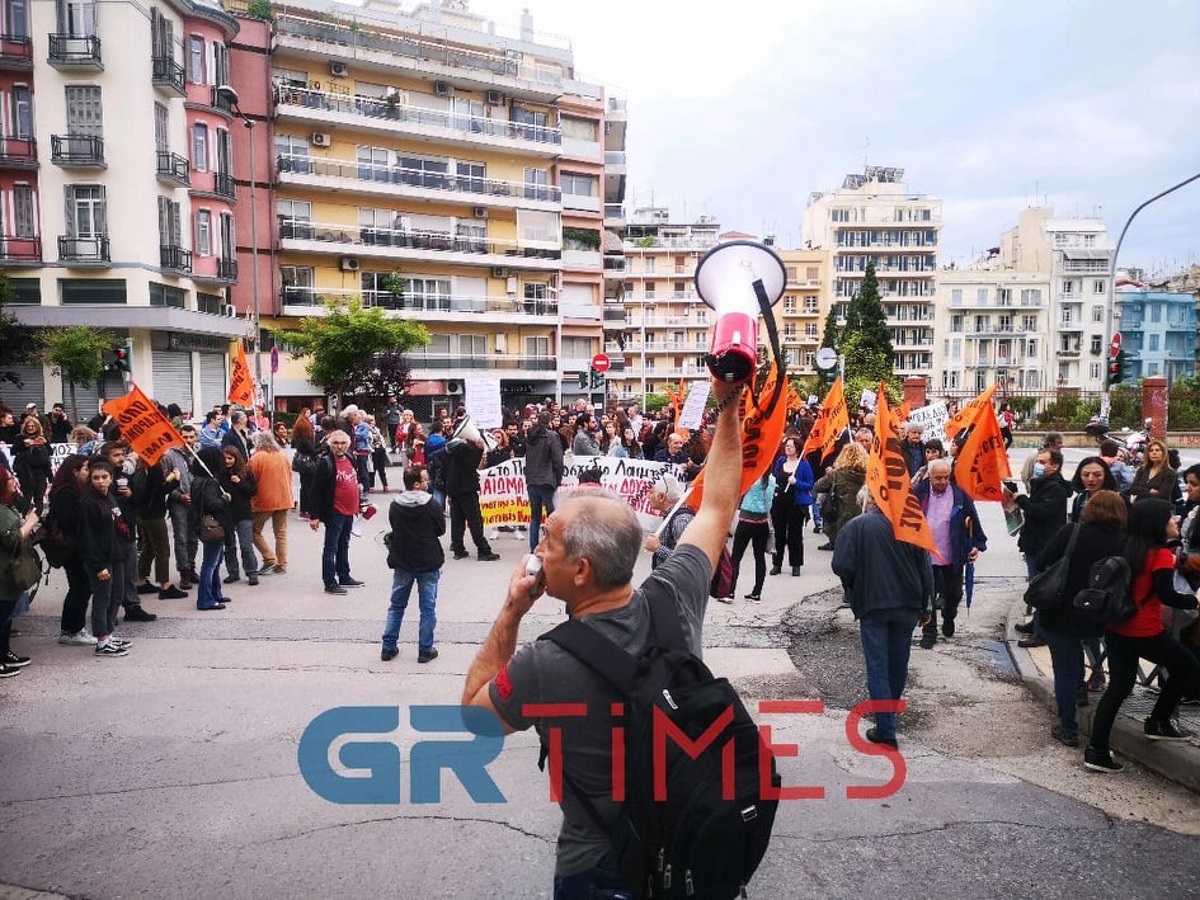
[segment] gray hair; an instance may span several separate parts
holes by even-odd
[[[258,430],[254,435],[252,440],[253,446],[255,451],[265,450],[268,452],[280,452],[281,448],[272,431],[268,430]]]
[[[940,457],[933,460],[928,463],[928,472],[931,476],[935,470],[943,470],[947,473],[952,472],[952,463],[947,457]]]
[[[876,507],[876,504],[873,495],[869,486],[865,484],[858,492],[856,496],[856,500],[861,510],[865,513]]]
[[[586,488],[567,493],[562,501],[564,505],[571,504],[576,511],[562,531],[562,540],[565,553],[570,557],[588,559],[591,564],[595,586],[601,590],[611,590],[630,583],[643,541],[642,529],[635,513],[623,497],[616,493],[602,488]]]
[[[673,502],[678,501],[683,494],[683,486],[676,477],[670,474],[663,474],[654,483],[653,490],[663,495],[666,500]]]

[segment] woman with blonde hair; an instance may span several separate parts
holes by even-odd
[[[817,493],[827,492],[831,495],[827,501],[823,530],[829,540],[817,549],[833,551],[837,535],[841,528],[861,511],[856,498],[865,481],[868,453],[859,443],[851,442],[843,447],[830,470],[815,483],[813,490]],[[834,508],[829,511],[830,504]]]
[[[1146,497],[1155,497],[1172,502],[1178,479],[1176,471],[1169,465],[1169,452],[1166,443],[1157,439],[1151,439],[1147,444],[1143,465],[1137,470],[1132,484],[1128,490],[1128,496],[1131,501]]]

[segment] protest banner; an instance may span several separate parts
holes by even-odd
[[[976,419],[972,430],[956,459],[955,474],[958,485],[971,497],[976,500],[1003,501],[1001,480],[1012,477],[1004,441],[998,420],[992,407],[989,403]]]
[[[156,404],[145,395],[134,383],[130,392],[123,396],[106,402],[101,410],[119,423],[122,439],[129,443],[135,453],[150,466],[156,465],[170,448],[184,446],[184,440],[168,419],[160,412]]]
[[[236,353],[227,398],[229,402],[251,410],[255,404],[255,386],[242,341],[238,341]]]
[[[864,388],[861,395],[860,405],[870,411],[875,411],[877,407],[877,393],[873,390]]]
[[[896,539],[926,549],[937,559],[941,559],[936,549],[931,530],[918,500],[911,490],[911,481],[901,447],[888,406],[886,394],[881,385],[876,430],[868,460],[866,481],[876,504],[890,522]]]
[[[469,377],[464,379],[465,402],[468,412],[479,429],[495,429],[503,426],[503,419],[500,389],[501,383],[499,378]]]
[[[939,434],[944,433],[945,426],[949,419],[948,409],[944,401],[940,401],[912,410],[908,413],[906,421],[910,424],[920,425],[925,432],[931,435],[935,432]]]
[[[824,400],[803,447],[800,456],[805,456],[811,451],[820,449],[822,458],[831,452],[839,436],[849,426],[849,417],[840,376],[834,383]]]
[[[973,424],[981,413],[984,407],[991,407],[993,397],[999,384],[995,383],[951,416],[944,426],[944,433],[946,438],[952,441],[960,432],[968,428]]]
[[[679,414],[678,424],[680,428],[689,430],[700,429],[703,414],[711,389],[711,379],[703,381],[693,381],[690,386],[687,397]]]

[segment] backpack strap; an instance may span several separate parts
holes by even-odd
[[[578,620],[570,619],[539,637],[539,640],[550,640],[581,662],[624,696],[629,696],[637,688],[638,660],[622,649],[598,631]]]
[[[644,593],[650,614],[655,646],[665,649],[687,650],[687,646],[677,611],[671,598],[657,591]]]

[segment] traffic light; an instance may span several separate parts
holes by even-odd
[[[130,351],[127,344],[121,344],[113,349],[114,361],[114,371],[123,375],[131,374],[130,359]]]
[[[585,371],[579,372],[578,379],[579,387],[585,390],[589,388],[589,372]]]
[[[1108,366],[1108,374],[1107,383],[1110,385],[1118,384],[1124,381],[1127,375],[1127,356],[1124,350],[1119,350],[1116,355],[1110,358]]]
[[[605,374],[594,369],[590,369],[590,390],[601,390],[604,388],[605,378]]]

